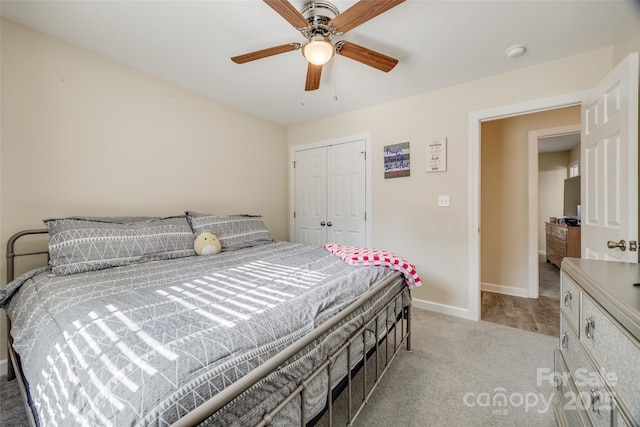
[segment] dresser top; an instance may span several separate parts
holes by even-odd
[[[574,226],[570,226],[565,223],[559,223],[545,222],[545,224],[546,224],[557,227],[572,228],[578,228],[579,230],[580,226],[578,225]]]
[[[634,283],[640,283],[640,264],[575,258],[563,258],[562,269],[568,274],[597,302],[606,310],[638,340],[640,340],[640,286],[634,286]]]

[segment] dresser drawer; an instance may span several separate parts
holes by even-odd
[[[578,408],[575,399],[578,395],[573,379],[570,377],[568,368],[560,351],[556,349],[554,353],[554,365],[557,376],[555,391],[556,391],[556,415],[559,426],[573,426],[588,425],[588,418],[583,408]]]
[[[575,331],[578,335],[580,332],[580,319],[579,315],[580,311],[580,289],[574,281],[563,271],[561,273],[561,289],[560,298],[561,310],[566,315]]]
[[[638,393],[638,384],[640,380],[640,353],[638,345],[618,323],[602,310],[600,306],[592,300],[587,294],[582,292],[582,318],[583,322],[581,340],[590,353],[598,363],[605,379],[622,404],[621,411],[626,413],[630,419],[640,420],[640,393]]]
[[[567,232],[567,228],[563,227],[556,227],[555,231],[556,233],[556,237],[561,240],[566,240]]]
[[[621,412],[619,410],[618,415],[618,417],[616,425],[619,427],[636,427],[638,426],[638,422],[634,422],[629,420],[625,418]]]
[[[569,372],[577,390],[575,398],[577,409],[584,409],[594,426],[611,426],[614,418],[615,411],[613,399],[607,390],[597,370],[592,364],[580,341],[572,328],[566,326],[566,317],[561,314],[561,353],[566,361]]]
[[[566,256],[567,252],[567,243],[564,241],[560,241],[556,240],[555,243],[554,248],[556,252],[560,255],[564,257]]]

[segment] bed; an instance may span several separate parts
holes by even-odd
[[[348,396],[344,423],[352,423],[404,342],[410,349],[410,285],[416,280],[392,265],[358,266],[352,251],[348,257],[322,247],[273,240],[259,216],[221,216],[189,212],[181,216],[162,218],[69,218],[44,220],[48,229],[19,232],[9,240],[7,251],[8,286],[0,290],[0,305],[8,311],[10,374],[15,370],[32,425],[222,425],[307,425],[334,422],[334,403],[340,394]],[[16,252],[16,241],[40,233],[49,233],[48,265],[31,270],[14,279],[13,260],[19,256],[30,256],[41,252]],[[193,254],[193,239],[205,230],[217,233],[224,251],[207,257]]]

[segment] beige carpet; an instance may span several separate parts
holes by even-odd
[[[414,309],[413,351],[399,355],[369,402],[368,407],[355,423],[359,426],[556,426],[552,407],[548,403],[552,395],[552,388],[542,374],[538,382],[538,369],[541,373],[553,371],[553,350],[558,342],[556,338],[481,321],[477,322]],[[500,395],[506,395],[507,405],[500,406]]]

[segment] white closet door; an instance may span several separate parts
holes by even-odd
[[[294,196],[294,232],[293,241],[309,244],[320,245],[327,243],[336,243],[348,245],[366,246],[367,242],[365,213],[366,207],[366,140],[354,141],[296,151],[294,156],[295,166],[293,171],[295,187]]]
[[[301,243],[320,245],[326,244],[326,226],[320,225],[326,222],[326,191],[327,187],[326,147],[295,152],[295,234],[294,241]]]
[[[365,174],[366,170],[365,159],[365,140],[351,142],[327,147],[327,242],[348,245],[366,246],[365,224],[365,210],[366,206],[365,193]]]

